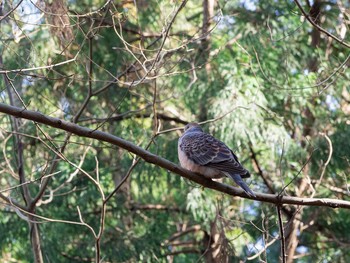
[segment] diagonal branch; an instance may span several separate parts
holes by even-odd
[[[334,35],[329,32],[316,23],[312,17],[305,11],[301,5],[298,0],[294,0],[294,1],[306,19],[316,28],[321,32],[325,34],[329,37],[333,39],[344,46],[348,48],[350,48],[350,44],[341,39]]]
[[[5,19],[20,6],[23,1],[24,0],[22,0],[18,2],[15,7],[14,7],[10,10],[4,15],[2,16],[0,13],[0,22]]]
[[[259,201],[277,204],[292,204],[304,206],[322,206],[334,208],[343,208],[350,209],[350,201],[324,198],[305,198],[285,196],[278,196],[270,194],[256,193],[256,198],[247,195],[243,190],[221,183],[213,181],[195,173],[189,171],[181,167],[134,144],[111,134],[97,130],[93,130],[82,126],[56,118],[45,115],[39,112],[27,110],[2,103],[0,103],[0,112],[11,115],[16,117],[30,120],[63,130],[70,132],[78,136],[95,139],[100,141],[107,142],[122,148],[137,155],[149,163],[151,163],[163,168],[208,188],[233,196],[238,196]]]

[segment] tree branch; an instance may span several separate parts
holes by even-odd
[[[152,113],[141,113],[131,114],[129,111],[128,114],[124,114],[124,113],[113,116],[106,118],[99,118],[101,119],[95,118],[83,119],[78,122],[84,122],[89,121],[90,124],[92,124],[104,122],[109,122],[120,121],[133,118],[148,118],[152,116]],[[186,125],[188,122],[177,117],[175,117],[169,116],[163,113],[158,113],[157,111],[157,118],[166,121],[173,121],[180,124]]]
[[[81,137],[92,138],[100,141],[107,142],[122,148],[139,156],[147,162],[154,164],[208,188],[233,196],[238,196],[254,200],[276,204],[291,204],[305,206],[322,206],[334,208],[343,208],[350,209],[350,201],[325,198],[305,198],[286,196],[279,197],[271,194],[256,193],[256,197],[249,196],[241,189],[210,180],[200,175],[189,171],[179,166],[136,145],[130,142],[108,133],[83,127],[76,124],[42,114],[42,113],[28,110],[0,103],[0,112],[11,115],[16,117],[30,120],[63,130],[70,132]]]
[[[194,225],[189,227],[184,230],[174,233],[169,239],[165,241],[165,244],[168,244],[181,237],[188,234],[189,233],[201,231],[205,231],[203,230],[202,230],[200,225]]]
[[[350,44],[332,34],[326,30],[316,23],[312,17],[307,13],[306,12],[301,5],[298,0],[294,0],[294,1],[306,19],[316,28],[321,32],[325,34],[329,37],[333,39],[344,46],[348,48],[350,48]]]
[[[285,240],[284,229],[283,224],[281,212],[281,206],[277,206],[278,222],[280,231],[281,247],[281,252],[282,262],[285,263],[286,261],[286,257]]]
[[[177,212],[181,212],[185,213],[185,211],[177,207],[169,206],[158,204],[132,204],[130,208],[131,211],[137,210],[141,210],[145,211],[152,210],[164,211],[168,212],[172,211]]]

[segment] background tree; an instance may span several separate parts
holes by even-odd
[[[0,154],[1,180],[0,250],[3,261],[44,262],[100,261],[113,262],[237,262],[244,261],[261,262],[345,262],[350,261],[348,227],[350,221],[347,210],[349,198],[348,182],[350,149],[348,68],[350,41],[348,34],[348,4],[331,1],[180,1],[23,1],[0,1],[0,62],[1,112],[1,150]],[[179,128],[190,121],[201,121],[207,131],[221,139],[236,151],[243,163],[254,174],[248,182],[254,191],[273,195],[258,194],[257,201],[232,196],[227,193],[245,194],[219,183],[210,183],[165,162],[159,155],[177,164],[177,140],[181,133]],[[136,149],[131,143],[107,140],[107,134],[115,135],[141,147]],[[317,201],[308,197],[339,199]],[[169,171],[180,174],[199,183],[179,177]],[[32,111],[39,111],[43,114],[36,118]],[[150,157],[141,148],[155,154]],[[342,206],[334,211],[328,207]],[[201,184],[219,191],[203,188]]]

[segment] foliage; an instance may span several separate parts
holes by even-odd
[[[191,121],[207,121],[203,128],[228,144],[238,155],[242,163],[253,175],[247,181],[254,191],[303,197],[323,197],[349,200],[348,184],[350,147],[348,141],[350,134],[349,124],[348,48],[322,33],[306,21],[293,1],[224,1],[204,0],[215,4],[208,16],[202,2],[189,0],[181,10],[182,1],[24,1],[6,17],[1,17],[0,74],[1,102],[34,110],[91,128],[108,132],[143,147],[177,164],[177,141],[181,131],[165,132]],[[243,260],[277,262],[281,254],[280,229],[275,205],[231,197],[199,186],[142,160],[134,166],[137,156],[108,144],[65,133],[61,130],[1,114],[0,185],[2,199],[0,219],[0,250],[3,261],[33,262],[31,222],[25,212],[10,204],[9,199],[26,208],[25,188],[27,187],[32,201],[44,188],[43,195],[30,211],[38,216],[31,219],[38,221],[42,254],[45,262],[78,262],[95,260],[96,250],[101,249],[100,260],[107,262],[211,262],[210,244],[218,242],[223,261],[236,262]],[[296,262],[349,262],[350,258],[347,248],[350,243],[347,227],[350,223],[347,210],[338,209],[284,206],[283,217],[289,263],[295,255]],[[317,0],[303,8],[312,15],[317,11],[319,25],[337,37],[344,33],[343,42],[350,42],[346,27],[348,3],[321,2]],[[103,209],[103,195],[107,198],[131,169],[130,176]],[[1,16],[14,8],[19,1],[2,1]],[[19,155],[23,155],[26,186],[21,186]],[[268,244],[266,250],[257,257],[253,257]],[[95,237],[101,229],[101,240]],[[298,245],[289,250],[294,240]],[[23,146],[23,153],[19,148],[19,139]],[[231,184],[228,178],[223,183]]]

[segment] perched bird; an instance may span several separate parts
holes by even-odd
[[[250,196],[256,196],[254,193],[242,179],[250,176],[249,172],[241,165],[236,156],[224,143],[215,138],[211,135],[203,132],[203,131],[199,124],[195,123],[190,123],[185,126],[183,135],[178,139],[178,155],[181,166],[189,170],[203,175],[208,178],[217,178],[228,177],[232,179]]]

